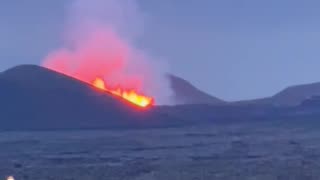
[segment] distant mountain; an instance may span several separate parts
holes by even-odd
[[[289,87],[285,89],[271,97],[273,100],[275,104],[285,106],[291,105],[290,106],[294,105],[298,105],[304,101],[314,96],[319,96],[320,94],[320,83],[318,82],[319,83],[314,83],[299,85]]]
[[[232,104],[243,105],[245,104],[262,105],[285,106],[296,106],[309,99],[315,96],[319,96],[320,94],[320,82],[318,83],[314,83],[299,85],[291,86],[286,88],[273,96],[259,99],[247,100],[235,102],[230,103]]]
[[[173,99],[179,104],[199,104],[222,105],[244,105],[267,106],[271,105],[274,106],[296,106],[300,104],[304,101],[314,96],[320,96],[320,82],[293,86],[288,87],[273,96],[256,99],[231,102],[227,102],[211,95],[198,89],[189,82],[181,78],[171,74],[169,74],[168,77],[170,81],[172,89],[174,93]]]
[[[222,105],[226,103],[222,100],[200,90],[187,81],[181,78],[171,74],[166,75],[170,81],[170,84],[174,94],[172,98],[174,99],[177,104],[207,104],[218,105]]]

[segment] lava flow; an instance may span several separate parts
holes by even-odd
[[[106,85],[102,78],[96,78],[92,83],[92,85],[99,89],[106,91],[115,95],[119,96],[132,103],[142,107],[147,107],[153,104],[154,101],[153,98],[142,95],[137,93],[133,90],[124,90],[119,87],[117,88],[111,88],[107,86]]]

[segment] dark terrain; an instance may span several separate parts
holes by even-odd
[[[210,179],[237,180],[241,179],[278,180],[316,180],[320,179],[320,148],[319,143],[320,115],[320,87],[318,83],[290,87],[273,96],[260,99],[236,102],[226,102],[203,92],[181,78],[168,74],[174,93],[174,99],[181,105],[169,106],[156,106],[149,109],[140,109],[118,98],[97,90],[89,85],[72,78],[38,66],[30,65],[21,65],[0,73],[0,174],[1,178],[12,175],[18,180],[43,180],[87,180],[91,179],[130,180],[205,180]]]
[[[317,83],[313,84],[290,87],[271,97],[258,100],[254,100],[238,102],[226,102],[203,92],[193,86],[185,80],[173,75],[168,75],[175,95],[175,100],[184,104],[172,106],[156,106],[149,109],[142,109],[134,106],[126,102],[119,98],[100,91],[87,84],[72,78],[45,68],[33,65],[21,65],[0,73],[0,107],[1,111],[0,116],[1,119],[0,124],[0,130],[47,130],[70,129],[123,129],[177,127],[210,123],[222,123],[248,121],[283,120],[302,119],[314,119],[320,117],[319,105],[320,99],[317,97],[319,88]]]
[[[0,175],[3,180],[5,176],[13,175],[18,180],[41,180],[45,179],[52,180],[82,180],[97,179],[120,180],[226,180],[251,180],[255,179],[262,180],[318,180],[320,176],[320,148],[319,144],[320,138],[319,132],[320,124],[318,120],[312,120],[307,123],[303,120],[276,121],[253,123],[238,123],[203,126],[196,126],[181,128],[171,128],[117,131],[104,130],[98,131],[57,131],[35,132],[0,132]]]

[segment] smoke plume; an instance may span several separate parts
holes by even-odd
[[[63,38],[64,42],[62,47],[48,54],[43,63],[44,66],[90,83],[97,77],[103,78],[109,87],[121,87],[127,89],[133,89],[144,94],[154,97],[156,104],[168,104],[171,91],[170,92],[169,83],[165,76],[166,64],[134,46],[134,42],[142,37],[145,24],[144,18],[145,16],[140,9],[136,1],[132,0],[72,0],[67,9],[67,17],[65,23],[65,30],[63,34]]]

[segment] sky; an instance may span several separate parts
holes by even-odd
[[[193,0],[184,1],[176,0],[139,0],[138,3],[141,10],[146,16],[143,33],[136,45],[147,50],[151,53],[167,61],[169,65],[169,71],[189,81],[197,87],[215,96],[229,101],[236,100],[258,98],[272,95],[290,85],[308,83],[320,81],[320,10],[320,1],[312,0],[307,1],[297,0],[206,0],[197,1]],[[61,44],[60,36],[64,25],[65,10],[68,0],[45,1],[41,0],[20,1],[16,0],[7,0],[0,3],[0,71],[4,70],[18,64],[39,64],[46,54]]]

